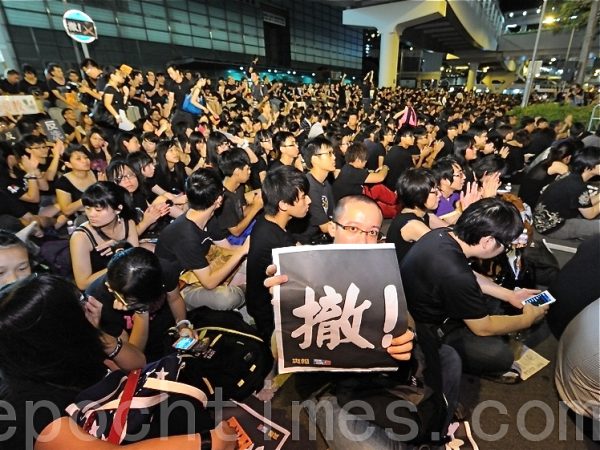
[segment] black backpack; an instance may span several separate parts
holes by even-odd
[[[185,359],[188,365],[186,372],[186,378],[192,376],[196,371],[200,376],[202,385],[198,385],[199,380],[194,380],[194,384],[205,392],[209,398],[214,398],[216,386],[222,389],[222,398],[243,401],[262,388],[266,377],[272,369],[274,361],[269,345],[260,338],[256,329],[246,323],[237,311],[216,311],[204,306],[188,312],[188,318],[193,324],[198,334],[200,345],[198,349],[192,352],[194,357]]]

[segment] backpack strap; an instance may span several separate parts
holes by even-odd
[[[130,372],[121,397],[110,431],[107,441],[115,444],[119,444],[124,430],[132,399],[136,389],[139,379],[141,373],[141,369],[137,369]]]

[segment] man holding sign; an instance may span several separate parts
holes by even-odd
[[[387,434],[385,428],[362,417],[351,414],[339,405],[336,396],[328,393],[319,398],[319,404],[324,401],[331,407],[308,411],[312,421],[316,421],[332,448],[358,448],[357,444],[363,449],[384,448],[401,440],[402,435]],[[374,201],[364,196],[349,196],[340,200],[334,212],[333,220],[329,226],[329,232],[333,238],[335,244],[376,244],[383,219],[380,209]],[[460,358],[453,349],[444,345],[439,352],[439,362],[444,371],[436,376],[441,377],[442,390],[447,398],[448,406],[446,425],[452,416],[457,403],[461,372]],[[401,367],[411,361],[415,335],[410,328],[403,333],[392,338],[386,350],[390,357]],[[304,374],[296,381],[297,387],[306,382],[309,375],[310,388],[313,392],[332,380],[339,382],[352,375],[348,373],[338,374],[322,374]],[[265,286],[270,287],[284,284],[290,279],[287,275],[279,275],[266,279]],[[268,270],[272,275],[275,271],[275,266],[270,266]],[[409,326],[413,323],[410,315],[408,318]],[[344,421],[345,427],[337,426]],[[369,387],[368,381],[364,384],[365,388]],[[360,300],[355,305],[362,306]]]

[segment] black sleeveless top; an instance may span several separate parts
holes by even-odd
[[[421,218],[414,213],[410,212],[406,213],[401,213],[396,216],[391,223],[386,236],[386,242],[395,244],[398,261],[399,265],[414,243],[406,241],[402,238],[401,231],[403,227],[413,220],[417,220],[424,223],[425,225],[429,226],[429,218],[428,214]]]
[[[73,231],[75,232],[79,231],[85,233],[92,245],[92,249],[90,253],[90,260],[92,273],[95,273],[106,268],[113,255],[102,255],[96,248],[99,244],[90,230],[83,226],[79,226]],[[125,220],[125,238],[122,240],[126,240],[129,236],[129,221]],[[104,240],[104,242],[112,239],[97,229],[95,230]]]

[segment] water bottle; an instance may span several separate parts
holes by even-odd
[[[67,223],[67,231],[70,236],[74,231],[75,229],[75,226],[72,220],[69,220]]]

